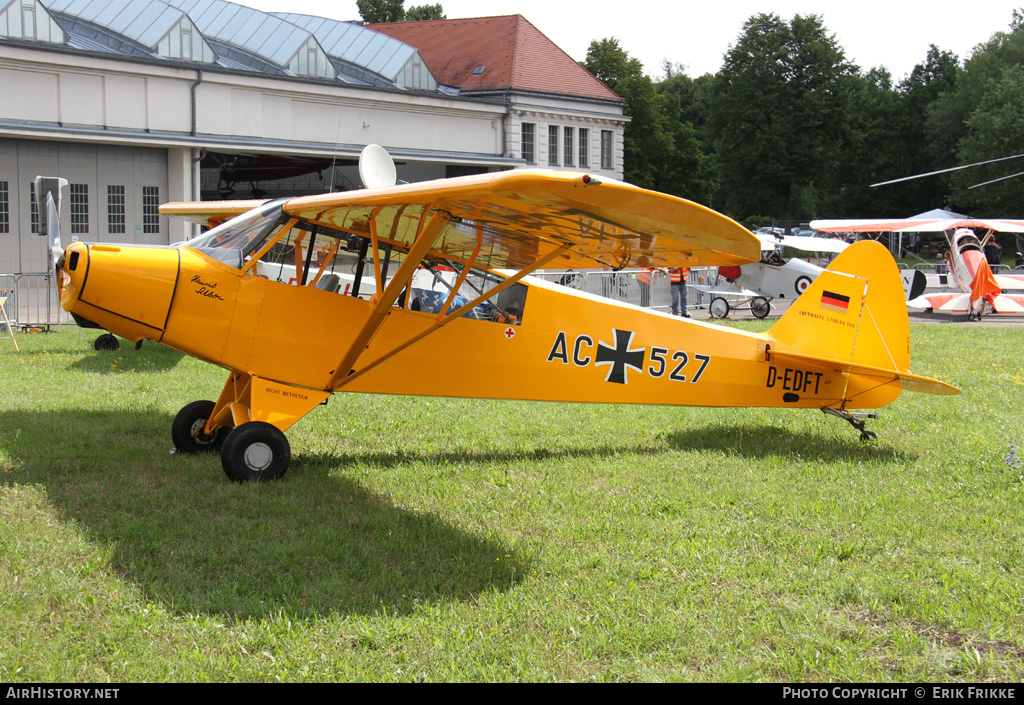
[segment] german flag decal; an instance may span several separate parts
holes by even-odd
[[[825,290],[821,295],[820,308],[834,312],[843,314],[848,313],[850,297]]]

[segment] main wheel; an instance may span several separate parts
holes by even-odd
[[[232,430],[225,441],[221,450],[222,465],[227,476],[235,482],[260,481],[271,481],[281,478],[287,470],[290,460],[290,446],[284,433],[271,424],[258,421],[251,421],[243,424]]]
[[[119,349],[120,345],[118,339],[113,334],[107,333],[97,337],[94,343],[94,349],[98,351],[115,351]]]
[[[769,301],[763,297],[756,297],[752,299],[750,309],[753,316],[758,319],[763,319],[770,313],[771,307]]]
[[[171,435],[175,447],[179,452],[191,454],[219,451],[230,429],[226,428],[219,429],[208,435],[203,431],[215,407],[215,403],[211,401],[201,400],[192,402],[183,407],[178,413],[172,423]]]
[[[710,303],[709,308],[709,313],[712,318],[720,319],[724,318],[728,315],[730,308],[728,303],[724,297],[714,297]]]

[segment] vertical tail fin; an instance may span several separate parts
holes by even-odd
[[[768,331],[770,355],[843,372],[847,379],[848,393],[843,396],[860,408],[875,408],[893,401],[903,389],[941,394],[954,394],[960,391],[941,382],[909,373],[910,356],[909,321],[903,285],[896,266],[885,247],[873,241],[863,241],[846,248],[791,306],[778,322]]]

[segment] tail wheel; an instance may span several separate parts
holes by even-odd
[[[281,478],[287,470],[290,460],[290,446],[284,433],[271,424],[258,421],[241,424],[231,431],[224,442],[221,452],[222,465],[227,476],[235,482],[270,481]]]
[[[712,318],[719,319],[725,318],[728,314],[730,310],[729,304],[724,297],[715,297],[710,303],[709,308],[709,312]]]
[[[750,309],[753,316],[758,319],[763,319],[770,313],[771,307],[769,301],[763,297],[756,297],[751,301],[751,305]]]
[[[230,428],[218,429],[209,435],[205,433],[205,427],[215,407],[215,403],[211,401],[201,400],[192,402],[183,407],[178,413],[172,423],[171,433],[174,446],[178,452],[190,454],[219,451]]]

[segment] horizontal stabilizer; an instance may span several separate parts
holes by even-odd
[[[879,380],[883,384],[890,384],[903,390],[940,395],[956,395],[961,393],[958,388],[935,379],[887,368],[854,363],[810,355],[791,353],[772,353],[772,359],[804,364],[825,369],[838,371],[844,374],[854,374]]]

